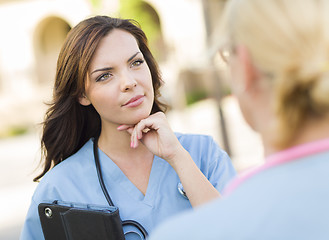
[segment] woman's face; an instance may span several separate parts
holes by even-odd
[[[122,30],[114,29],[100,41],[91,62],[85,83],[85,96],[80,98],[80,104],[85,105],[92,104],[100,116],[103,124],[117,125],[126,124],[135,124],[149,115],[153,106],[154,98],[154,94],[151,74],[148,66],[139,48],[136,40],[132,34]]]
[[[252,120],[252,116],[255,111],[254,106],[255,108],[255,102],[252,102],[253,98],[250,98],[250,87],[249,89],[250,79],[254,77],[250,75],[253,70],[251,70],[251,61],[246,49],[239,46],[230,52],[228,60],[228,64],[230,69],[230,75],[231,79],[230,80],[232,92],[238,100],[239,106],[245,120],[253,129],[254,125]]]

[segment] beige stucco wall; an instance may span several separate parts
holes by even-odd
[[[51,96],[51,82],[53,78],[55,63],[50,64],[48,67],[44,64],[39,63],[36,54],[42,46],[39,46],[38,31],[43,22],[50,18],[60,20],[61,22],[70,26],[74,25],[83,18],[91,14],[91,7],[87,1],[83,0],[61,0],[51,1],[39,0],[37,1],[12,1],[4,3],[0,3],[0,31],[1,31],[0,44],[0,131],[9,126],[28,125],[41,121],[42,112],[44,111],[44,101]],[[66,36],[58,28],[56,32],[62,36],[56,35],[57,39],[52,39],[53,44],[51,51],[50,58],[54,59],[53,55],[57,54],[61,39]],[[44,72],[49,71],[49,79],[43,81],[43,84],[39,84],[37,68],[45,68]]]

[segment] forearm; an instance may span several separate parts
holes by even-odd
[[[174,169],[178,175],[183,186],[186,194],[189,199],[192,206],[194,207],[202,204],[219,197],[219,193],[212,185],[196,165],[188,152],[182,146],[169,126],[164,113],[158,112],[142,120],[137,124],[133,126],[127,125],[122,125],[117,128],[121,131],[126,129],[131,135],[131,148],[137,148],[140,140],[153,154],[166,160]]]
[[[191,204],[194,207],[198,206],[205,203],[217,198],[220,197],[220,193],[217,190],[209,181],[203,174],[192,159],[188,152],[184,149],[170,161],[172,166],[178,175]]]

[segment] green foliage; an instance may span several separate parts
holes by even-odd
[[[159,18],[156,12],[153,7],[141,0],[120,0],[120,17],[125,18],[136,20],[140,25],[142,29],[145,33],[149,41],[150,48],[155,55],[157,55],[157,51],[156,46],[157,42],[161,37],[161,32]]]
[[[29,128],[26,126],[11,126],[5,129],[1,130],[0,131],[0,139],[3,138],[11,137],[26,134],[28,132]]]
[[[191,91],[186,93],[186,101],[187,105],[190,105],[199,101],[207,98],[208,96],[208,94],[206,90],[204,89],[197,89],[199,90],[195,89],[197,90]]]
[[[154,38],[158,38],[157,37],[160,32],[158,18],[155,11],[148,4],[141,0],[120,0],[120,11],[121,17],[126,18],[130,18],[136,20],[141,26],[143,30],[146,34],[150,41],[154,40]]]
[[[90,0],[91,3],[93,8],[95,9],[93,10],[96,10],[100,8],[101,6],[102,0]]]

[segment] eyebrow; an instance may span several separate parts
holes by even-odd
[[[109,71],[113,69],[113,67],[104,67],[106,68],[102,68],[94,70],[91,74],[91,75],[96,72],[105,71]],[[136,52],[135,54],[130,57],[127,61],[127,63],[131,61],[133,59],[140,53],[142,52]]]

